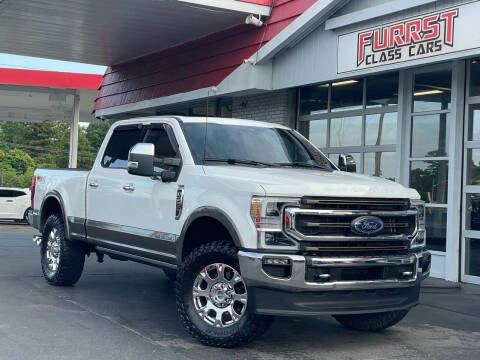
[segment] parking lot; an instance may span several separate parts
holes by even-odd
[[[480,359],[480,287],[463,284],[461,288],[449,286],[443,282],[429,280],[422,292],[421,305],[415,308],[401,324],[383,333],[370,334],[346,330],[329,317],[310,319],[289,318],[277,319],[271,329],[262,337],[246,347],[233,350],[209,348],[195,342],[185,333],[176,317],[173,286],[158,269],[128,262],[118,262],[106,258],[104,264],[98,264],[95,257],[88,258],[83,276],[78,284],[71,288],[55,288],[46,284],[42,277],[39,260],[39,249],[31,241],[33,231],[29,226],[4,223],[0,225],[0,359],[210,359],[401,359],[405,358],[426,359]]]

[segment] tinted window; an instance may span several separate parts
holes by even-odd
[[[137,143],[141,142],[142,130],[139,128],[119,128],[114,131],[105,151],[102,161],[102,166],[110,168],[127,168],[127,163],[129,150]]]
[[[208,124],[206,158],[225,159],[236,159],[258,161],[268,163],[283,163],[301,162],[330,168],[328,160],[314,146],[310,145],[306,139],[288,130],[250,126]],[[183,124],[184,132],[196,163],[202,163],[205,139],[205,124],[195,123]]]
[[[155,157],[160,159],[165,158],[173,158],[177,157],[178,153],[177,149],[178,149],[173,133],[170,127],[161,125],[154,125],[155,127],[148,130],[143,142],[147,143],[151,143],[155,145]],[[169,168],[166,169],[155,166],[155,171],[160,172],[164,170],[174,170]]]
[[[0,197],[18,197],[26,195],[24,192],[15,190],[0,190]]]
[[[167,132],[163,127],[153,128],[148,130],[147,134],[144,140],[145,143],[151,143],[155,145],[155,157],[161,158],[170,157],[176,157],[177,153],[176,149],[172,146],[172,142],[176,140],[171,138]]]

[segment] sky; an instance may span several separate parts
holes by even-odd
[[[98,74],[104,75],[106,67],[104,66],[94,65],[47,59],[0,53],[0,68],[7,68],[28,69],[35,70],[56,71],[77,73]]]

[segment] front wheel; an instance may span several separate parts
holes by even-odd
[[[397,324],[399,322],[406,316],[410,309],[395,311],[376,313],[367,314],[349,315],[335,315],[334,318],[345,327],[355,330],[364,331],[369,331],[374,332],[383,330]]]
[[[233,347],[248,343],[267,330],[272,321],[271,317],[253,314],[248,311],[248,292],[240,272],[236,248],[231,243],[219,241],[205,244],[194,250],[190,253],[180,267],[177,277],[176,290],[177,308],[182,324],[191,335],[205,345],[220,347]]]
[[[50,285],[59,286],[70,286],[76,283],[79,279],[83,271],[85,256],[85,252],[80,243],[69,241],[66,237],[63,219],[59,214],[54,214],[49,216],[45,224],[42,238],[41,249],[41,260],[42,270],[45,278]]]

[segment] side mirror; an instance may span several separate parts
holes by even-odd
[[[340,154],[339,157],[338,164],[338,168],[342,171],[348,172],[352,172],[352,173],[356,172],[356,162],[352,155],[348,154]]]
[[[160,177],[163,183],[175,181],[177,176],[176,172],[172,171],[164,170],[166,171],[161,172]]]
[[[154,160],[155,148],[154,144],[148,143],[138,143],[130,149],[128,159],[128,171],[130,174],[144,176],[154,176]]]

